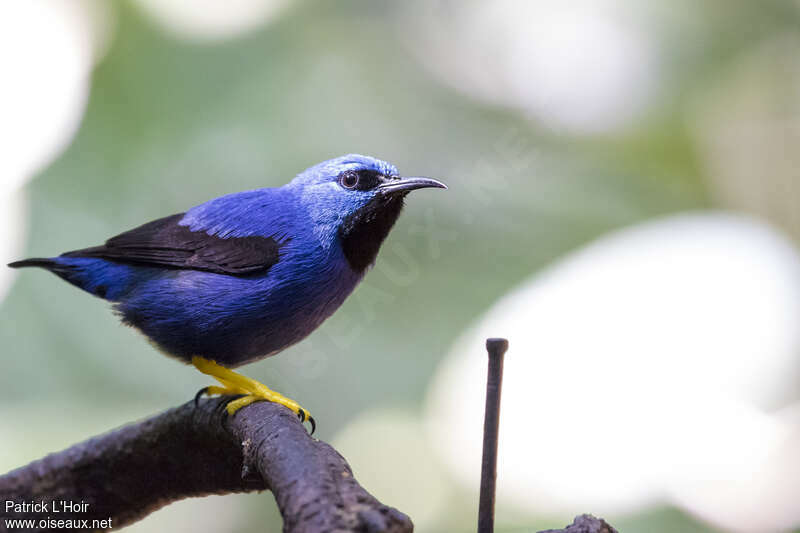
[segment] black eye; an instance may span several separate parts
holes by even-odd
[[[359,183],[359,174],[353,171],[343,172],[339,179],[339,181],[341,186],[347,189],[353,189],[357,187]]]

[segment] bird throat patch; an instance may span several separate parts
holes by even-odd
[[[344,219],[338,230],[339,239],[347,262],[354,271],[361,273],[374,262],[381,245],[399,216],[403,207],[405,194],[397,194],[385,197],[376,197],[364,206]]]

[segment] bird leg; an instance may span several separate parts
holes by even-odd
[[[285,406],[297,415],[302,422],[309,421],[312,426],[312,435],[315,428],[315,421],[305,409],[301,408],[298,403],[274,391],[257,381],[237,373],[210,360],[195,355],[192,359],[192,363],[200,372],[213,377],[224,386],[209,386],[202,391],[207,394],[232,395],[244,395],[228,403],[226,408],[229,415],[233,415],[240,409],[256,401],[266,400]]]

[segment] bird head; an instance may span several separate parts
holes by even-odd
[[[298,190],[301,204],[308,212],[314,223],[314,233],[325,247],[337,242],[341,247],[348,262],[354,270],[361,272],[373,263],[379,248],[402,210],[404,198],[410,191],[423,188],[447,188],[444,184],[434,179],[425,177],[402,177],[393,165],[371,157],[354,154],[350,154],[323,162],[303,171],[288,186]]]

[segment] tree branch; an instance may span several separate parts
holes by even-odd
[[[34,519],[87,520],[90,528],[108,527],[101,521],[110,519],[109,525],[116,528],[129,524],[174,501],[188,497],[269,489],[273,493],[284,521],[284,532],[298,533],[328,531],[411,532],[414,526],[406,515],[379,502],[358,484],[344,458],[329,445],[310,437],[300,421],[286,408],[267,402],[258,402],[244,408],[228,419],[225,413],[223,399],[202,400],[197,407],[191,402],[142,421],[93,438],[29,464],[0,477],[0,506],[9,501],[16,503],[45,502],[47,509],[0,509],[5,517]],[[85,507],[64,508],[62,501],[89,505]]]
[[[572,524],[561,530],[551,530],[541,531],[538,533],[617,533],[617,531],[603,520],[587,514],[577,516]]]

